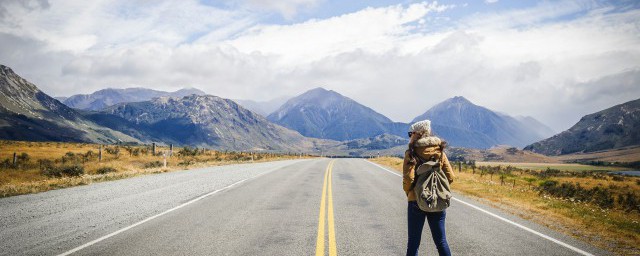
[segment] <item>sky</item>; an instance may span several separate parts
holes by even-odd
[[[398,122],[408,122],[434,105],[451,97],[463,96],[478,105],[514,116],[532,116],[558,132],[569,128],[583,116],[640,97],[640,3],[634,0],[622,1],[577,0],[573,1],[480,0],[470,1],[294,0],[178,0],[172,1],[138,0],[1,0],[0,5],[0,64],[6,65],[51,96],[67,96],[109,88],[143,87],[171,91],[186,87],[193,87],[224,98],[266,101],[274,98],[291,97],[317,87],[333,90],[353,99]]]

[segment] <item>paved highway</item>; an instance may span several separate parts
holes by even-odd
[[[29,195],[0,199],[0,255],[404,255],[406,239],[406,200],[401,188],[401,177],[396,173],[361,159],[312,159],[226,166],[153,175]],[[447,234],[452,253],[457,255],[606,255],[607,253],[543,227],[491,208],[468,198],[455,194],[456,199],[447,211]],[[423,236],[421,255],[437,255],[427,227]]]

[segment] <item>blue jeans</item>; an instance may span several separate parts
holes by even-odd
[[[445,223],[446,211],[438,212],[423,212],[418,206],[416,201],[408,201],[408,239],[406,256],[417,256],[420,244],[422,232],[426,218],[430,228],[433,240],[440,256],[450,256],[451,254],[446,238],[445,231]]]

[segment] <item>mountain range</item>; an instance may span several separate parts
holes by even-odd
[[[199,95],[206,95],[203,91],[193,88],[184,88],[174,92],[168,92],[155,90],[144,88],[132,88],[120,89],[106,88],[90,94],[80,94],[71,96],[66,98],[64,97],[57,98],[60,100],[66,105],[73,108],[87,110],[100,110],[113,105],[124,102],[136,102],[147,101],[159,97],[182,97],[194,94]]]
[[[84,107],[72,108],[49,96],[5,66],[0,65],[0,139],[39,141],[69,141],[103,143],[154,142],[234,150],[323,152],[340,155],[354,155],[395,154],[404,150],[407,142],[406,135],[410,123],[394,122],[380,113],[334,91],[317,88],[292,98],[268,115],[256,113],[231,100],[209,95],[195,89],[185,89],[174,92],[165,92],[141,88],[119,89],[105,89],[89,95],[76,95],[63,100],[71,105]],[[437,104],[412,121],[430,119],[435,134],[447,140],[451,146],[484,149],[500,145],[523,146],[527,144],[526,150],[551,155],[587,152],[640,145],[640,100],[631,101],[584,117],[570,129],[552,137],[553,130],[531,117],[512,117],[474,104],[463,97],[458,96]]]
[[[315,88],[289,100],[276,111],[267,116],[268,120],[299,132],[303,135],[309,137],[320,138],[343,141],[348,140],[371,137],[386,133],[393,134],[399,134],[402,130],[406,135],[406,124],[396,124],[388,118],[357,102],[334,91],[327,90],[323,88]]]
[[[571,128],[552,137],[532,144],[524,148],[527,150],[548,155],[561,155],[582,152],[592,152],[640,145],[640,98],[597,112],[584,116]]]
[[[242,106],[267,118],[271,122],[275,123],[296,131],[307,137],[340,141],[347,141],[361,139],[372,139],[377,136],[385,134],[405,137],[410,123],[394,122],[385,116],[351,99],[336,92],[322,88],[315,88],[286,101],[282,98],[261,102],[246,100],[239,101]],[[552,130],[531,117],[511,117],[474,104],[463,97],[458,96],[437,104],[422,115],[415,118],[413,122],[424,119],[431,119],[434,132],[445,139],[453,146],[476,148],[488,148],[498,145],[511,145],[521,147],[553,135]],[[168,95],[168,97],[189,91],[181,90],[173,93],[137,88],[128,89],[104,89],[88,95],[74,95],[64,101],[73,103],[75,99],[83,99],[87,102],[101,103],[93,106],[104,106],[114,102],[137,102],[158,95]],[[92,120],[112,128],[117,121],[104,122],[104,117]],[[150,131],[138,127],[129,129],[128,134],[144,133]],[[138,134],[138,139],[147,136],[158,138],[158,132],[143,135]],[[93,113],[89,117],[93,118],[105,114]],[[203,95],[200,90],[192,90],[194,94]],[[267,113],[278,105],[281,106],[268,115]],[[109,109],[104,107],[95,107],[99,109]]]
[[[193,94],[185,97],[161,97],[142,102],[121,103],[107,108],[99,112],[85,112],[86,117],[97,123],[140,139],[146,141],[159,141],[181,145],[188,145],[221,149],[264,151],[307,151],[327,143],[320,140],[303,137],[299,133],[269,122],[263,117],[242,107],[233,101],[210,95],[197,95]]]
[[[0,65],[0,138],[10,140],[41,141],[62,141],[108,143],[131,142],[138,142],[138,140],[116,131],[96,124],[86,119],[75,110],[63,104],[39,90],[36,86],[18,75],[7,66]]]
[[[519,147],[523,147],[531,143],[547,137],[553,135],[551,129],[545,126],[536,120],[530,117],[524,117],[519,119],[487,109],[487,108],[475,105],[465,98],[460,96],[456,96],[437,104],[421,115],[415,118],[412,122],[428,119],[432,122],[433,130],[436,134],[448,140],[451,145],[474,148],[488,148],[497,145],[509,145]]]
[[[303,136],[344,141],[349,140],[368,138],[383,134],[390,134],[405,137],[410,125],[409,123],[394,122],[385,116],[338,93],[320,88],[316,88],[291,99],[280,108],[267,117],[270,121],[300,132]],[[516,118],[490,110],[472,103],[463,97],[457,96],[437,104],[421,115],[415,118],[412,122],[427,119],[431,120],[434,133],[448,141],[451,145],[459,147],[486,148],[503,144],[521,147],[553,135],[552,130],[531,117],[524,117]]]

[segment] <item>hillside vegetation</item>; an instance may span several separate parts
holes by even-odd
[[[611,149],[615,149],[632,146],[640,146],[640,108],[640,99],[613,106],[613,107],[582,117],[579,122],[567,130],[550,138],[531,144],[524,149],[547,155],[563,155],[584,152],[593,152]]]

